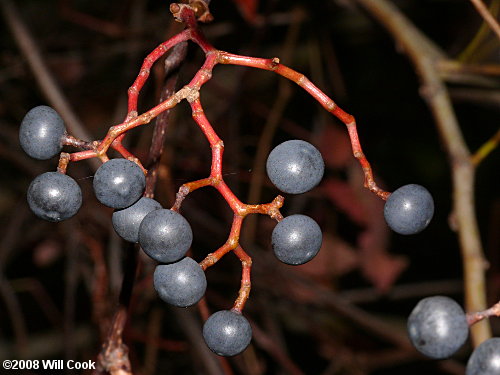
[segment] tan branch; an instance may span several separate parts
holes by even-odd
[[[496,34],[498,39],[500,39],[500,26],[497,21],[489,11],[487,7],[485,5],[481,0],[470,0],[478,12],[484,20],[490,27],[492,31]]]
[[[441,57],[437,54],[432,42],[415,27],[395,6],[385,0],[357,0],[373,17],[385,27],[404,52],[411,60],[421,80],[421,93],[431,110],[450,162],[453,185],[453,211],[456,217],[457,229],[464,267],[465,301],[467,311],[481,311],[486,309],[485,264],[474,207],[474,166],[471,161],[471,156],[462,134],[449,97],[448,91],[439,74],[438,63]],[[474,346],[491,337],[491,329],[488,322],[484,321],[473,326],[471,333]]]

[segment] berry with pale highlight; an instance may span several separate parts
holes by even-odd
[[[305,193],[315,187],[322,179],[324,172],[324,162],[320,152],[314,146],[307,142],[300,140],[290,140],[280,144],[273,149],[269,155],[266,164],[267,173],[271,181],[277,188],[286,193],[295,194]]]
[[[387,200],[384,207],[384,216],[387,223],[392,230],[400,234],[407,235],[415,234],[420,232],[426,228],[432,219],[434,212],[434,202],[432,197],[428,190],[422,186],[415,184],[410,184],[401,187],[392,193]]]
[[[496,375],[500,374],[500,338],[496,337],[487,340],[480,344],[473,352],[467,363],[466,371],[466,375]]]
[[[429,357],[437,359],[447,358],[454,354],[465,342],[469,333],[469,328],[466,316],[460,305],[449,297],[441,296],[426,297],[418,303],[413,310],[408,319],[407,327],[410,340],[417,350]]]
[[[139,228],[142,221],[147,214],[154,210],[161,209],[162,207],[160,203],[153,199],[145,197],[142,197],[134,204],[128,207],[114,212],[112,216],[112,223],[115,230],[120,237],[127,241],[135,243],[139,241]]]
[[[239,312],[231,310],[222,310],[213,314],[208,318],[203,327],[203,337],[208,347],[217,354],[223,356],[233,356],[238,354],[245,350],[251,341],[252,333],[251,327],[247,319]]]
[[[161,299],[170,304],[179,307],[187,307],[195,304],[204,296],[207,285],[207,281],[204,272],[198,263],[191,258],[186,257],[181,260],[172,264],[158,265],[154,272],[154,287]]]
[[[100,166],[94,176],[93,185],[95,194],[97,198],[102,204],[116,209],[120,209],[128,207],[135,203],[142,196],[145,186],[145,176],[141,168],[134,162],[124,159],[111,159]]]
[[[318,224],[311,218],[304,215],[296,214],[285,218],[277,224],[272,233],[272,247],[275,254],[278,259],[283,262],[290,265],[300,265],[309,261],[314,258],[321,248],[322,240],[322,232]]]
[[[57,172],[46,172],[36,177],[31,183],[28,189],[27,198],[29,206],[35,215],[43,219],[50,221],[57,222],[68,219],[76,214],[81,206],[82,202],[82,194],[79,186],[74,179],[64,174]]]
[[[58,113],[52,107],[42,105],[33,108],[26,114],[21,123],[19,131],[19,139],[21,147],[30,157],[41,160],[46,160],[51,158],[61,152],[62,148],[62,139],[66,132],[64,122]]]
[[[191,226],[182,215],[172,210],[166,209],[159,209],[151,212],[145,216],[140,225],[139,230],[139,243],[147,255],[159,262],[168,263],[175,262],[184,257],[191,245],[193,237]]]

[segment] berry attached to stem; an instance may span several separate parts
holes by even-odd
[[[252,335],[252,330],[248,321],[241,313],[231,310],[222,310],[213,314],[208,318],[203,327],[203,336],[208,347],[217,354],[223,356],[233,356],[242,352],[250,343]]]
[[[46,160],[51,158],[61,152],[62,148],[62,139],[66,132],[65,126],[63,121],[59,114],[52,108],[47,106],[42,105],[33,108],[26,114],[21,123],[19,131],[19,136],[20,144],[24,151],[31,157],[40,160]]]
[[[139,230],[139,243],[147,255],[159,262],[166,263],[170,263],[175,262],[184,257],[192,242],[193,236],[191,228],[186,219],[180,214],[174,211],[167,209],[161,209],[159,210],[154,210],[145,216],[140,225]]]
[[[387,223],[392,230],[400,234],[407,235],[415,234],[420,232],[426,228],[432,219],[434,212],[434,202],[432,197],[428,190],[420,185],[414,184],[409,184],[401,187],[392,193],[387,200],[384,207],[384,216]]]
[[[96,197],[100,202],[109,207],[120,209],[131,206],[142,196],[145,186],[145,176],[141,168],[134,162],[124,159],[113,159],[106,162],[99,167],[94,176],[93,185]]]
[[[413,310],[408,319],[408,331],[410,339],[415,348],[425,355],[432,358],[439,359],[447,358],[454,354],[465,342],[469,333],[469,328],[466,316],[461,306],[449,297],[441,296],[435,296],[422,299]]]
[[[205,293],[207,282],[204,272],[198,263],[191,258],[186,257],[179,261],[171,264],[157,266],[154,273],[154,286],[159,295],[162,300],[172,305],[179,307],[187,307],[193,305],[199,301]]]
[[[31,183],[28,189],[27,198],[29,206],[36,216],[49,221],[58,222],[69,218],[75,215],[81,206],[82,202],[82,194],[79,186],[74,179],[64,174],[56,172],[46,172],[36,177]]]
[[[285,218],[277,224],[272,233],[272,248],[277,258],[284,263],[292,265],[301,265],[311,260],[319,252],[322,242],[322,233],[318,224],[308,216],[296,214]]]
[[[303,193],[308,191],[315,187],[322,179],[324,172],[324,162],[320,153],[314,146],[307,142],[300,140],[290,140],[280,144],[273,149],[269,155],[266,163],[267,173],[271,181],[277,188],[286,193],[297,194]]]

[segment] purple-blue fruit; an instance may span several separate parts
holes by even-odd
[[[208,347],[217,354],[223,356],[233,356],[242,352],[250,343],[252,335],[252,329],[247,319],[238,312],[230,310],[222,310],[213,314],[208,318],[203,327],[203,337]]]
[[[112,224],[117,234],[125,240],[131,242],[135,243],[139,241],[139,227],[142,221],[147,214],[154,210],[161,209],[162,207],[160,203],[153,199],[145,197],[142,197],[134,204],[128,207],[114,212],[112,216]]]
[[[66,132],[65,126],[63,121],[59,114],[52,108],[47,106],[42,105],[33,108],[26,114],[21,123],[19,131],[19,136],[20,144],[23,149],[30,157],[41,160],[50,159],[62,151],[62,138]]]
[[[318,224],[311,218],[304,215],[297,214],[286,217],[277,224],[272,233],[272,247],[275,254],[278,259],[286,264],[295,265],[303,264],[309,261],[319,252],[322,242],[322,232]]]
[[[384,216],[387,223],[392,230],[400,234],[407,235],[415,234],[426,228],[432,219],[434,212],[434,203],[431,195],[426,188],[416,184],[409,184],[401,187],[392,193],[387,200],[384,207]]]
[[[135,163],[126,159],[119,158],[117,159],[112,159],[104,163],[99,167],[94,176],[93,185],[95,194],[98,200],[105,205],[116,209],[120,209],[128,207],[135,203],[142,196],[145,186],[145,176],[141,168]]]
[[[180,214],[174,211],[167,209],[159,209],[151,212],[145,216],[140,225],[139,230],[139,243],[147,255],[159,262],[164,263],[168,263],[175,262],[184,257],[192,242],[193,236],[191,228],[186,219]]]
[[[422,299],[413,310],[408,319],[407,326],[410,340],[417,350],[429,357],[437,359],[447,358],[454,354],[464,343],[468,337],[469,332],[469,328],[466,316],[461,306],[452,299],[444,296],[435,296]]]
[[[307,142],[300,140],[290,140],[280,144],[273,149],[268,157],[266,165],[267,173],[271,181],[277,188],[286,193],[295,194],[305,193],[315,187],[322,179],[324,172],[324,162],[320,152],[314,146]]]
[[[64,174],[57,172],[46,172],[36,177],[31,183],[28,189],[27,198],[29,206],[36,216],[49,221],[58,222],[69,218],[75,215],[81,206],[82,202],[82,194],[79,186],[74,179]]]
[[[204,272],[198,263],[191,258],[186,257],[181,260],[174,263],[163,265],[158,265],[154,272],[154,287],[161,299],[170,304],[179,307],[188,307],[198,302],[204,296],[207,285],[207,281]]]
[[[496,375],[500,374],[500,338],[495,337],[487,340],[480,344],[473,352],[467,364],[466,371],[466,375]]]

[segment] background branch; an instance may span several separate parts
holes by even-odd
[[[481,0],[470,0],[481,16],[490,27],[492,31],[496,34],[497,37],[500,41],[500,26],[495,18],[494,18],[485,5]]]
[[[28,30],[21,18],[14,3],[10,0],[1,0],[0,3],[3,13],[5,22],[9,27],[17,43],[20,50],[26,59],[40,88],[44,94],[51,106],[54,107],[64,120],[68,130],[72,135],[80,139],[87,140],[94,138],[88,133],[59,87],[42,57],[39,47]],[[96,158],[89,161],[93,169],[97,169],[101,164]]]
[[[392,4],[384,0],[356,0],[363,8],[385,27],[404,52],[411,60],[421,80],[421,95],[426,101],[435,119],[437,128],[443,142],[450,163],[453,186],[453,214],[456,220],[458,236],[462,253],[462,259],[464,270],[466,311],[481,311],[487,308],[485,276],[485,262],[475,214],[474,173],[474,166],[471,161],[470,154],[461,131],[446,87],[440,77],[437,66],[440,56],[427,38]],[[472,339],[476,347],[491,336],[491,329],[487,320],[472,326]]]

